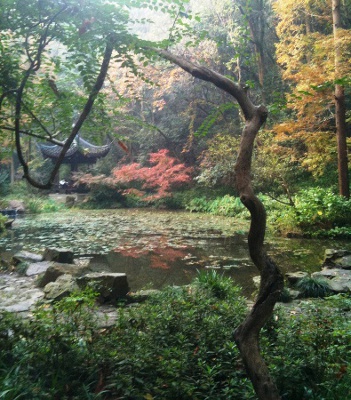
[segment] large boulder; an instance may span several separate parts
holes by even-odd
[[[72,275],[68,274],[60,275],[55,282],[49,282],[44,288],[45,298],[49,300],[58,301],[63,298],[68,296],[79,289],[75,279]]]
[[[333,268],[351,269],[351,252],[347,250],[341,250],[327,249],[325,252],[325,257],[323,265],[324,268],[330,268],[335,269]]]
[[[41,278],[38,283],[38,287],[45,287],[48,283],[56,281],[58,277],[67,274],[77,277],[89,271],[89,269],[86,265],[66,264],[52,262],[50,266],[46,270]]]
[[[124,273],[93,272],[95,273],[89,273],[81,277],[77,278],[77,283],[81,288],[92,287],[99,295],[98,301],[101,303],[112,302],[112,303],[116,301],[120,298],[124,298],[129,291],[129,287],[126,274]]]
[[[322,278],[327,279],[330,289],[336,293],[351,292],[351,270],[346,270],[338,268],[332,269],[326,269],[326,268],[321,271],[313,273],[311,277],[318,278]]]
[[[39,275],[46,272],[49,267],[53,265],[53,262],[49,261],[42,261],[38,262],[30,263],[27,267],[25,274],[28,276]]]
[[[46,248],[43,255],[43,259],[46,261],[54,261],[60,263],[74,264],[73,263],[74,255],[73,251],[69,249],[59,248]]]

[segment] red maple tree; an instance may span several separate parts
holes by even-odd
[[[133,163],[116,168],[112,171],[113,177],[112,179],[115,184],[122,184],[129,187],[123,192],[126,194],[133,194],[141,197],[145,196],[143,200],[154,200],[172,196],[172,190],[183,185],[191,182],[191,175],[194,169],[186,166],[175,158],[170,156],[168,150],[162,149],[155,153],[151,153],[149,157],[150,167],[144,167],[138,163]]]

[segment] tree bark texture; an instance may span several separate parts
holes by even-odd
[[[244,362],[246,369],[257,395],[260,400],[279,400],[280,396],[276,386],[270,376],[269,370],[260,353],[259,340],[260,331],[266,322],[271,318],[275,304],[283,288],[283,277],[277,265],[269,258],[264,249],[264,241],[266,225],[266,214],[264,206],[254,193],[251,181],[251,163],[255,139],[259,130],[267,118],[267,109],[263,106],[255,106],[251,101],[247,93],[247,89],[224,76],[204,67],[198,66],[165,50],[155,50],[160,56],[174,63],[193,76],[202,80],[210,82],[233,96],[239,104],[245,117],[245,124],[242,134],[241,142],[235,167],[236,179],[236,184],[242,202],[251,213],[251,223],[248,238],[248,245],[251,258],[260,272],[261,280],[258,297],[251,311],[241,325],[236,329],[234,336]]]
[[[337,143],[338,165],[338,171],[339,193],[346,198],[350,198],[349,180],[348,171],[348,162],[347,139],[346,109],[345,100],[344,88],[341,84],[336,84],[334,93],[335,101],[335,116]],[[341,0],[332,0],[333,30],[334,35],[335,73],[335,79],[341,79],[340,72],[340,68],[342,61],[341,49],[339,45],[339,30],[341,27]]]

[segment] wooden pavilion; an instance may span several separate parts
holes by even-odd
[[[78,171],[78,166],[81,164],[94,164],[99,159],[104,157],[110,152],[111,144],[99,146],[94,145],[89,142],[85,140],[78,134],[70,147],[67,152],[64,158],[62,164],[70,164],[71,173]],[[54,163],[61,153],[62,147],[58,145],[49,145],[41,143],[37,143],[38,147],[42,154],[45,159],[51,159]],[[59,178],[57,175],[57,184],[59,184]]]

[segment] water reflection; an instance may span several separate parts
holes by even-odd
[[[104,211],[78,211],[26,217],[15,221],[12,229],[8,230],[0,240],[0,250],[14,253],[20,249],[41,253],[47,247],[67,247],[72,249],[77,257],[88,257],[92,270],[107,270],[126,273],[131,289],[136,290],[147,287],[159,288],[169,285],[181,285],[189,283],[196,275],[198,270],[213,268],[230,276],[244,288],[246,293],[252,292],[252,277],[258,273],[248,256],[246,236],[243,231],[248,229],[248,222],[239,225],[235,219],[188,213],[144,210],[122,210]],[[296,270],[315,271],[321,267],[325,248],[343,248],[351,250],[351,242],[290,239],[268,236],[267,241],[268,251],[282,268],[283,272]]]

